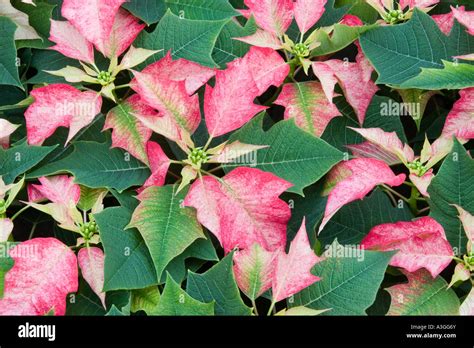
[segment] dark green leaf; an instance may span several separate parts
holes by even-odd
[[[404,24],[392,26],[382,26],[368,31],[361,35],[360,42],[364,52],[379,74],[377,83],[398,86],[405,88],[416,88],[416,86],[411,86],[407,81],[419,75],[422,68],[440,69],[444,68],[442,60],[452,61],[452,57],[471,53],[474,46],[474,36],[469,35],[464,28],[456,22],[449,36],[444,35],[431,17],[420,10],[415,9],[412,19]],[[424,89],[439,89],[435,85],[427,84]],[[436,83],[434,80],[429,82]]]
[[[365,311],[375,300],[377,292],[382,281],[389,262],[395,252],[381,253],[383,252],[370,251],[342,246],[336,241],[329,247],[333,255],[316,264],[312,270],[313,274],[318,276],[322,279],[293,296],[293,301],[288,300],[290,307],[303,306],[315,309],[332,309],[321,315],[366,315]]]
[[[143,184],[150,174],[148,167],[120,149],[116,148],[110,148],[110,143],[101,143],[85,141],[79,141],[74,143],[72,152],[64,158],[43,167],[34,173],[36,177],[55,174],[59,173],[68,172],[75,176],[75,181],[80,184],[93,188],[113,188],[122,191],[132,186],[139,186]]]
[[[123,207],[112,207],[104,210],[100,213],[94,215],[98,225],[101,239],[105,252],[104,283],[104,291],[124,289],[132,289],[143,288],[157,283],[156,273],[154,267],[152,259],[144,241],[139,232],[135,229],[125,229],[131,218],[132,212]]]
[[[14,38],[14,35],[17,28],[16,24],[12,20],[7,17],[0,16],[0,85],[12,85],[23,89],[18,73],[17,62],[17,56]]]
[[[20,145],[13,146],[6,150],[0,147],[0,174],[6,184],[12,183],[16,177],[26,172],[37,164],[49,154],[57,146],[46,147],[34,146],[30,146],[25,142]]]
[[[288,181],[294,185],[287,191],[302,194],[304,188],[319,180],[323,176],[336,164],[343,159],[343,153],[336,149],[322,140],[297,127],[293,120],[280,121],[267,131],[262,130],[262,123],[265,115],[263,112],[230,137],[230,142],[238,140],[243,143],[259,145],[267,145],[268,147],[257,151],[255,163],[245,163],[243,158],[240,162],[225,164],[224,167],[226,171],[242,166],[254,167],[274,174]]]
[[[233,270],[233,253],[229,253],[228,255],[206,272],[202,274],[197,274],[189,271],[187,283],[187,291],[193,297],[203,302],[208,302],[215,301],[215,311],[216,315],[251,315],[251,309],[245,305],[241,298],[240,293],[235,280]]]
[[[428,188],[428,192],[430,196],[429,203],[431,210],[430,215],[443,226],[448,240],[451,244],[454,250],[456,255],[462,255],[466,250],[467,238],[459,218],[458,213],[453,204],[460,206],[474,216],[474,160],[471,159],[462,145],[456,140],[451,153],[446,157],[437,174],[432,181]]]

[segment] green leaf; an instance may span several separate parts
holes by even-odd
[[[404,84],[404,83],[420,74],[422,68],[443,69],[442,60],[451,61],[452,57],[471,53],[474,42],[474,36],[470,36],[462,26],[456,22],[449,36],[444,35],[431,17],[420,10],[415,9],[412,19],[404,24],[392,26],[382,26],[368,31],[361,35],[360,42],[364,52],[379,74],[377,84],[387,84],[407,88],[416,87]],[[427,90],[434,86],[427,85]]]
[[[50,21],[52,17],[52,13],[55,6],[44,2],[37,2],[35,6],[23,3],[19,0],[13,0],[12,3],[14,7],[27,14],[29,18],[29,23],[36,31],[42,39],[28,40],[17,40],[16,45],[17,49],[28,47],[44,49],[49,47],[53,44],[48,40],[50,29]]]
[[[7,17],[0,16],[0,85],[12,85],[23,89],[19,76],[17,65],[17,54],[15,45],[14,36],[17,26],[12,20]]]
[[[212,58],[221,68],[225,68],[226,64],[237,58],[243,57],[248,51],[251,46],[233,38],[249,36],[255,33],[257,26],[255,21],[252,16],[246,23],[245,26],[241,26],[237,21],[229,21],[223,28],[218,37],[212,53]]]
[[[428,189],[430,197],[428,201],[431,210],[430,215],[443,226],[448,240],[451,244],[456,255],[461,255],[466,252],[466,248],[467,238],[460,220],[456,209],[453,204],[460,206],[474,216],[474,160],[470,158],[463,146],[456,139],[452,151],[447,157],[446,157],[437,174],[432,181]]]
[[[373,27],[374,26],[364,26],[360,27],[353,26],[349,26],[342,24],[335,24],[333,31],[329,34],[324,30],[318,30],[318,32],[313,38],[322,44],[311,52],[311,56],[321,56],[340,51],[341,50],[349,45],[357,39],[358,39],[361,34]]]
[[[338,5],[350,5],[351,7],[348,13],[354,15],[358,17],[365,23],[375,23],[379,19],[379,15],[377,11],[364,0],[338,0]]]
[[[351,106],[341,97],[337,97],[334,101],[343,117],[337,117],[331,120],[321,138],[333,146],[344,152],[348,151],[346,145],[358,144],[365,141],[359,134],[348,128],[349,127],[360,128],[357,118]],[[382,116],[381,111],[383,106],[391,105],[391,103],[396,104],[394,100],[390,98],[376,95],[372,100],[366,113],[366,117],[364,121],[363,128],[381,128],[387,132],[391,132],[395,131],[402,142],[406,143],[407,139],[405,135],[403,126],[398,115],[386,116]]]
[[[421,73],[415,77],[403,83],[400,87],[407,88],[414,88],[434,90],[449,89],[461,89],[474,86],[474,65],[457,63],[443,60],[444,69],[434,69],[422,68]]]
[[[79,288],[77,293],[71,294],[67,297],[67,302],[66,315],[71,316],[102,316],[106,314],[106,311],[102,305],[99,297],[95,294],[87,283],[87,282],[80,278],[79,281]]]
[[[144,163],[148,163],[148,157],[146,147],[147,138],[140,129],[141,123],[133,114],[136,112],[134,104],[127,102],[121,102],[107,113],[107,128],[112,130],[115,135],[120,138],[127,138],[127,150]]]
[[[230,4],[227,0],[165,0],[166,6],[175,14],[184,18],[194,20],[215,20],[228,19],[239,14]]]
[[[254,167],[274,174],[288,181],[294,185],[287,191],[303,194],[303,189],[317,181],[323,176],[336,164],[343,159],[343,154],[324,141],[312,135],[296,126],[293,119],[276,123],[270,130],[266,131],[262,129],[264,114],[263,112],[230,137],[230,142],[238,140],[243,143],[270,146],[257,151],[255,163],[246,163],[245,159],[239,159],[235,162],[223,165],[226,171],[242,166]]]
[[[200,64],[205,66],[214,67],[218,66],[211,56],[217,39],[222,29],[228,20],[213,21],[207,20],[191,20],[178,17],[168,10],[155,29],[152,33],[142,32],[135,43],[138,47],[154,50],[163,50],[150,58],[142,65],[148,65],[164,57],[170,49],[173,59],[183,58]]]
[[[391,304],[387,314],[390,315],[459,315],[460,302],[455,292],[450,288],[448,288],[448,283],[440,276],[434,279],[426,270],[420,270],[414,273],[407,273],[409,283],[399,284],[386,289],[391,294]]]
[[[295,295],[293,301],[289,301],[290,307],[304,306],[314,309],[332,309],[321,315],[366,315],[365,311],[375,300],[378,289],[384,277],[385,271],[391,258],[396,252],[386,253],[343,247],[336,241],[329,247],[333,255],[316,264],[312,270],[313,274],[318,276],[322,279]]]
[[[20,145],[13,146],[6,150],[0,147],[0,173],[6,185],[14,182],[15,178],[24,173],[33,167],[46,157],[51,152],[57,147],[55,146],[48,147],[44,146],[30,146],[25,142]]]
[[[206,302],[215,301],[215,311],[216,315],[251,315],[251,309],[245,305],[241,298],[239,290],[234,277],[233,268],[233,252],[230,253],[206,272],[202,274],[197,274],[189,271],[187,283],[187,291],[193,297],[201,301]]]
[[[55,83],[66,83],[64,78],[47,73],[44,71],[52,71],[59,70],[68,66],[79,68],[81,68],[79,61],[64,56],[60,53],[52,50],[33,50],[33,55],[30,66],[37,70],[37,74],[30,78],[27,82],[29,84],[39,84],[46,83],[50,84]]]
[[[113,304],[109,310],[105,315],[106,316],[127,316],[121,311]]]
[[[166,11],[164,0],[131,0],[121,5],[126,9],[134,15],[142,20],[148,25],[158,22],[162,18]]]
[[[100,188],[96,189],[89,188],[85,186],[80,186],[81,194],[80,199],[77,205],[78,208],[86,211],[91,210],[100,197],[106,194],[107,192],[108,191]]]
[[[0,253],[1,251],[0,260],[0,299],[3,298],[4,290],[4,286],[5,276],[8,272],[13,266],[14,265],[14,261],[7,253],[8,249],[14,246],[12,243],[0,243]]]
[[[75,182],[93,188],[113,188],[122,191],[132,186],[139,186],[143,184],[150,174],[149,168],[131,156],[126,154],[123,150],[116,148],[110,148],[109,142],[101,143],[85,141],[78,141],[73,144],[73,150],[69,155],[62,159],[45,166],[34,173],[34,177],[49,175],[68,172],[75,176]]]
[[[156,315],[170,315],[174,316],[181,315],[214,315],[214,303],[203,303],[193,298],[189,295],[168,275],[165,288],[162,294],[157,309],[151,314]]]
[[[140,195],[141,202],[133,214],[129,227],[134,227],[139,230],[150,252],[156,271],[157,279],[160,279],[162,273],[171,260],[180,254],[197,239],[201,238],[205,238],[201,226],[197,220],[195,211],[191,208],[181,206],[182,202],[186,194],[184,190],[177,194],[176,191],[177,186],[168,185],[161,187],[151,187],[142,192]]]
[[[160,298],[160,294],[157,286],[152,286],[147,288],[141,289],[137,289],[132,291],[132,295],[131,312],[137,312],[141,310],[145,311],[148,314],[152,313],[158,305]]]
[[[306,188],[303,192],[304,196],[302,196],[292,193],[284,193],[282,197],[289,205],[292,210],[291,218],[287,226],[287,246],[289,246],[290,241],[295,237],[302,224],[303,218],[305,219],[306,229],[310,243],[310,245],[314,245],[316,238],[316,234],[314,233],[316,225],[323,217],[327,201],[327,196],[322,196],[324,180],[322,180],[317,183]]]
[[[108,311],[112,311],[113,315],[130,315],[131,304],[132,300],[132,296],[131,291],[125,290],[118,290],[116,291],[111,291],[106,294],[106,307]],[[115,305],[116,311],[112,310]],[[122,314],[118,314],[117,311],[120,312]]]
[[[402,208],[394,207],[387,195],[379,190],[376,190],[369,196],[364,199],[353,202],[341,208],[328,223],[321,232],[317,239],[324,245],[330,245],[336,238],[343,245],[358,245],[362,240],[374,226],[385,223],[394,223],[400,221],[410,221],[413,217],[408,206],[402,202]]]
[[[182,281],[186,278],[188,269],[190,269],[189,263],[193,260],[187,260],[192,259],[195,261],[201,261],[197,263],[198,267],[203,263],[207,261],[219,261],[216,251],[210,239],[197,239],[183,252],[170,261],[162,274],[160,283],[164,283],[166,280],[166,271],[177,281]]]
[[[336,0],[328,0],[325,6],[325,10],[322,16],[318,21],[313,28],[318,27],[324,27],[332,25],[339,22],[346,13],[351,9],[351,5],[345,5],[336,7]]]
[[[112,207],[106,209],[99,213],[94,215],[97,222],[102,243],[105,251],[104,280],[104,291],[124,289],[132,289],[143,288],[157,283],[157,278],[152,259],[144,241],[139,232],[135,229],[125,229],[133,213],[125,207]]]

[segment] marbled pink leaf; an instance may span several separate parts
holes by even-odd
[[[54,238],[36,238],[21,243],[12,248],[9,252],[14,261],[14,267],[5,275],[4,297],[0,301],[0,315],[44,315],[53,310],[55,315],[64,315],[66,310],[66,295],[78,291],[78,273],[76,256],[66,245]]]
[[[105,309],[105,292],[103,292],[104,278],[104,265],[105,257],[103,252],[100,248],[94,247],[87,247],[79,250],[77,258],[80,269],[83,277],[90,286],[100,299]]]
[[[433,15],[431,16],[434,21],[435,21],[439,28],[444,34],[449,35],[454,24],[454,12],[450,12],[445,14]]]
[[[407,6],[410,10],[416,7],[422,9],[426,9],[434,6],[439,3],[439,0],[400,0],[400,8],[404,10]]]
[[[348,127],[352,130],[356,132],[375,146],[370,148],[366,146],[364,148],[366,151],[366,157],[372,157],[381,159],[380,153],[385,153],[389,158],[393,156],[398,159],[398,162],[393,163],[385,162],[391,165],[392,164],[403,162],[404,163],[412,162],[415,158],[413,150],[407,144],[403,144],[396,133],[397,132],[386,132],[380,128],[358,128]],[[361,145],[352,145],[351,148],[357,150],[361,149]],[[373,154],[378,154],[378,156],[369,156]],[[369,150],[372,149],[373,153]]]
[[[64,0],[62,7],[62,14],[89,42],[93,43],[98,50],[106,56],[107,51],[107,46],[113,29],[115,18],[121,6],[126,0]]]
[[[354,15],[347,14],[343,16],[340,22],[340,24],[344,24],[350,26],[363,26],[364,24],[362,20],[358,17]]]
[[[274,270],[276,253],[267,251],[261,247],[258,243],[255,243],[248,248],[236,252],[234,256],[234,272],[237,283],[239,287],[249,298],[254,300],[260,296],[272,286],[272,278]]]
[[[152,173],[151,175],[143,185],[142,189],[147,187],[154,186],[162,186],[164,185],[169,166],[170,166],[170,160],[164,152],[159,144],[155,142],[149,141],[146,145],[146,149],[150,166]]]
[[[121,9],[116,14],[112,30],[109,37],[104,42],[105,56],[111,58],[119,56],[127,50],[141,31],[145,26],[144,24],[140,24],[138,19],[125,10]]]
[[[428,197],[429,197],[429,193],[427,191],[428,188],[433,178],[434,178],[433,169],[430,169],[422,176],[421,177],[415,174],[410,174],[409,177],[411,181],[416,187],[423,196]]]
[[[274,103],[285,107],[285,119],[293,118],[299,127],[317,136],[321,136],[329,123],[333,118],[341,115],[336,106],[327,99],[320,83],[313,81],[308,82],[285,84],[278,98]]]
[[[282,44],[279,38],[274,34],[270,32],[266,31],[262,29],[258,29],[255,33],[249,36],[243,37],[237,37],[233,39],[244,42],[249,44],[253,46],[268,48],[273,48],[271,49],[277,50],[282,48]]]
[[[222,135],[239,128],[250,120],[258,113],[266,108],[265,106],[254,104],[254,99],[263,93],[272,85],[278,86],[283,82],[289,71],[289,67],[276,51],[268,48],[252,47],[245,57],[230,62],[226,70],[221,70],[216,73],[216,82],[214,87],[206,86],[204,105],[205,117],[209,134],[215,137]]]
[[[0,119],[0,147],[7,148],[9,147],[10,135],[20,126],[11,123],[8,121],[4,119]]]
[[[406,178],[405,174],[395,175],[388,165],[381,161],[370,158],[358,158],[343,162],[337,165],[331,170],[328,180],[334,180],[337,182],[329,194],[324,216],[318,232],[321,232],[325,225],[338,210],[345,205],[355,200],[364,198],[375,186],[383,184],[391,186],[398,186],[402,184]]]
[[[67,84],[53,84],[47,86],[34,89],[30,93],[35,99],[34,103],[29,106],[25,113],[28,143],[31,145],[41,145],[45,139],[52,135],[58,127],[69,127],[68,143],[76,134],[79,130],[91,123],[95,116],[100,113],[102,102],[100,94],[88,91],[83,92]]]
[[[409,272],[414,272],[422,268],[427,269],[434,278],[449,265],[454,254],[450,244],[447,240],[443,227],[437,221],[430,217],[423,217],[411,222],[402,222],[382,224],[372,228],[366,237],[361,241],[361,246],[366,249],[384,251],[399,250],[392,258],[389,264],[393,266],[404,268]]]
[[[94,63],[94,49],[92,44],[86,40],[84,36],[72,25],[66,21],[59,21],[51,20],[51,27],[49,40],[57,44],[50,49],[55,50],[68,57],[92,64]]]
[[[273,301],[277,302],[289,297],[321,279],[311,273],[312,267],[321,260],[313,251],[309,243],[307,232],[305,228],[305,222],[304,220],[297,234],[291,243],[288,254],[285,253],[284,248],[277,251],[277,258],[272,283],[272,289]]]
[[[0,243],[6,242],[8,239],[12,231],[14,226],[12,221],[10,219],[4,218],[0,218]]]
[[[139,120],[142,117],[146,117],[149,115],[155,116],[157,114],[155,110],[146,104],[142,102],[140,97],[135,94],[108,112],[104,126],[104,130],[108,129],[112,129],[112,147],[118,147],[125,150],[144,163],[148,165],[148,158],[146,152],[146,144],[152,135],[152,131]]]
[[[321,17],[325,11],[325,7],[327,0],[296,0],[294,4],[294,16],[297,24],[300,30],[303,34],[307,32]]]
[[[239,167],[230,172],[219,181],[212,176],[205,176],[200,180],[196,180],[192,185],[184,201],[184,205],[194,207],[197,211],[198,220],[218,238],[226,253],[237,247],[241,249],[249,248],[253,243],[259,243],[266,251],[273,251],[284,246],[286,242],[286,225],[291,215],[290,209],[286,203],[278,197],[292,185],[290,183],[271,174],[254,168]]]
[[[258,89],[259,95],[264,93],[271,85],[278,87],[282,84],[290,71],[290,67],[282,57],[275,50],[268,48],[251,47],[251,48],[243,60],[242,63],[247,65],[251,75]]]
[[[353,63],[334,59],[323,62],[314,62],[312,65],[313,71],[316,76],[321,81],[328,100],[332,102],[334,86],[337,80],[345,95],[348,102],[353,108],[358,118],[360,124],[362,125],[364,121],[367,109],[373,97],[379,89],[371,79],[373,68],[363,54],[360,48],[355,62]]]
[[[172,60],[171,54],[169,51],[166,56],[142,70],[142,73],[154,75],[157,78],[162,78],[169,79],[173,81],[185,81],[186,90],[189,95],[193,94],[211,78],[215,75],[215,70],[184,59]]]
[[[386,151],[381,147],[376,144],[366,141],[364,142],[359,144],[346,145],[346,148],[350,150],[353,156],[359,158],[374,158],[382,161],[388,164],[389,166],[401,163],[400,159],[395,154]]]
[[[253,15],[259,27],[276,35],[280,36],[284,34],[291,24],[293,17],[293,0],[244,0],[244,3],[249,9],[248,13]]]
[[[178,143],[187,143],[187,139],[198,127],[201,119],[199,105],[199,99],[197,94],[190,96],[187,91],[185,85],[185,81],[174,81],[161,74],[157,75],[152,72],[134,72],[135,78],[132,83],[132,87],[139,95],[142,101],[159,111],[160,115],[136,115],[148,128]]]
[[[441,136],[448,137],[456,136],[458,139],[466,140],[474,139],[474,88],[468,88],[460,91],[460,99],[457,100],[447,117],[445,123]]]
[[[474,35],[474,11],[466,11],[464,7],[458,7],[458,8],[451,6],[452,11],[454,16],[456,20],[467,28],[470,35]]]
[[[39,178],[40,184],[29,184],[27,187],[29,202],[36,202],[44,200],[48,200],[52,202],[67,205],[72,201],[76,204],[79,202],[81,193],[79,185],[74,184],[74,178],[66,175],[57,175],[59,176],[47,177],[43,177]]]

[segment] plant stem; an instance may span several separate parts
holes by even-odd
[[[408,203],[412,211],[417,214],[419,213],[417,205],[417,198],[419,198],[420,194],[415,186],[414,185],[411,189],[411,194]]]
[[[120,85],[115,87],[114,89],[116,90],[130,87],[130,84],[123,84],[125,85]]]
[[[383,188],[395,195],[407,203],[410,203],[408,199],[399,193],[388,186],[383,184],[384,185],[381,185]]]
[[[272,302],[269,309],[267,313],[267,316],[271,316],[269,315],[273,313],[273,309],[274,309],[276,303],[274,302],[276,301],[272,301]]]
[[[14,214],[10,220],[13,221],[22,213],[29,208],[31,207],[28,205],[27,205],[21,209]]]
[[[32,228],[29,235],[29,239],[28,237],[29,240],[32,239],[36,228],[37,224],[35,223]]]
[[[257,316],[259,315],[255,301],[255,300],[252,299],[251,301],[253,308],[253,310],[256,316]]]
[[[430,208],[431,207],[426,207],[418,211],[418,214],[422,213],[429,210]]]

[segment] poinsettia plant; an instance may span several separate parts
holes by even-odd
[[[471,141],[474,137],[474,5],[466,0],[453,0],[447,4],[437,0],[193,0],[186,1],[94,0],[11,0],[0,3],[0,315],[470,315],[474,314],[474,166]]]

